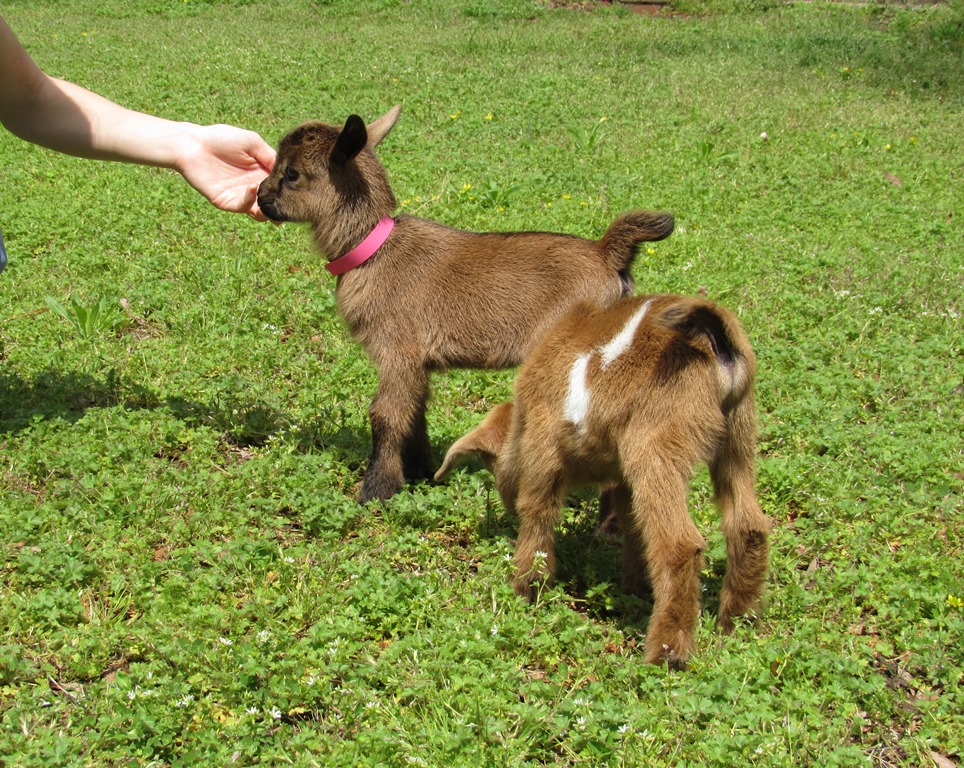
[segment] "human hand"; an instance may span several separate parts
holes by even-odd
[[[260,182],[267,176],[274,164],[275,152],[257,133],[228,125],[192,126],[179,144],[179,149],[174,166],[191,185],[219,209],[230,212],[246,213],[259,221],[268,220],[257,205],[257,192]]]

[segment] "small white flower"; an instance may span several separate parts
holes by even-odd
[[[537,560],[544,560],[548,559],[548,553],[544,551],[539,550],[535,552],[534,557]]]
[[[271,636],[270,630],[264,629],[257,633],[257,638],[259,642],[266,642]]]
[[[493,624],[490,630],[490,634],[493,636],[497,636],[499,632],[498,626],[495,624]]]
[[[630,726],[628,723],[623,725],[618,728],[618,733],[622,735],[624,735],[631,730]]]
[[[282,712],[277,708],[273,708],[268,711],[271,717],[276,720],[280,720],[282,716]]]
[[[769,139],[767,132],[763,131],[765,132],[761,132],[760,137],[761,140],[765,141]]]
[[[288,564],[294,564],[296,559],[290,556],[285,556],[282,561]]]
[[[253,715],[251,716],[258,714],[258,708],[253,706],[250,706],[245,709],[245,713],[248,715]]]
[[[876,306],[869,311],[869,314],[876,315],[876,314],[880,314],[883,312],[882,307],[878,306]]]
[[[233,645],[233,641],[231,639],[223,637],[219,637],[218,642],[222,645],[227,646],[231,646]]]

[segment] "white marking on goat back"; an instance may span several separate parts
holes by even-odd
[[[579,356],[574,362],[570,370],[568,388],[563,408],[564,412],[564,418],[573,425],[582,426],[588,413],[590,402],[590,394],[587,381],[588,366],[591,353]]]
[[[601,360],[602,367],[605,368],[630,347],[638,327],[648,310],[653,300],[649,299],[629,318],[626,324],[612,340],[600,348]]]

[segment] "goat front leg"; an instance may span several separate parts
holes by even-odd
[[[519,527],[514,556],[515,575],[512,583],[516,593],[530,601],[536,598],[539,585],[549,581],[555,573],[555,530],[565,493],[564,473],[560,456],[550,447],[559,445],[559,437],[555,430],[554,413],[539,405],[527,409],[523,403],[517,402],[515,407],[519,409],[516,415],[527,424],[517,442],[509,442],[499,460],[496,472],[500,494],[508,510],[516,513],[519,519]]]
[[[419,421],[423,422],[428,393],[428,375],[421,366],[383,365],[379,371],[379,382],[377,394],[370,408],[370,414],[373,444],[370,462],[358,500],[363,504],[374,499],[388,499],[404,486],[405,475],[404,453],[414,444],[418,445],[419,437],[412,433],[418,431]],[[424,438],[426,455],[428,437]]]
[[[421,399],[420,407],[414,417],[412,427],[403,447],[403,470],[405,478],[409,480],[416,480],[432,477],[433,473],[430,442],[428,438],[426,412],[427,408],[427,391],[426,396]]]
[[[515,504],[519,519],[519,528],[514,557],[515,576],[512,584],[516,593],[531,602],[536,598],[540,585],[548,582],[555,573],[556,562],[554,550],[555,531],[563,496],[556,482],[547,477],[544,482],[533,486],[530,480],[520,491]]]
[[[725,634],[734,630],[734,617],[759,610],[759,605],[768,567],[770,519],[762,512],[758,504],[755,489],[755,429],[752,398],[738,405],[728,416],[726,435],[716,457],[710,463],[710,471],[717,503],[722,513],[724,534],[727,550],[727,567],[718,616],[718,626]]]

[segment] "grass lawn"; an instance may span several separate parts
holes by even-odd
[[[573,498],[559,535],[560,579],[529,606],[507,586],[515,527],[480,465],[457,471],[445,485],[411,485],[391,501],[360,508],[354,499],[370,446],[367,410],[377,376],[334,312],[333,282],[302,226],[270,226],[216,211],[172,172],[62,157],[0,133],[0,220],[11,262],[0,281],[0,766],[742,766],[957,766],[964,755],[964,357],[964,50],[961,1],[932,6],[686,2],[677,13],[643,16],[618,5],[500,0],[75,0],[69,3],[10,0],[2,13],[43,68],[134,108],[176,119],[244,125],[272,142],[305,119],[374,118],[401,101],[404,115],[379,152],[405,211],[471,230],[541,229],[597,237],[616,214],[633,207],[673,210],[677,232],[641,251],[633,270],[640,290],[706,294],[738,311],[759,355],[760,501],[775,523],[766,610],[759,623],[722,638],[713,623],[726,556],[705,471],[692,484],[692,514],[709,541],[697,654],[687,672],[673,673],[641,663],[650,604],[620,593],[617,546],[595,534],[596,504],[591,492]],[[512,372],[459,371],[435,378],[429,423],[436,456],[511,392]]]

